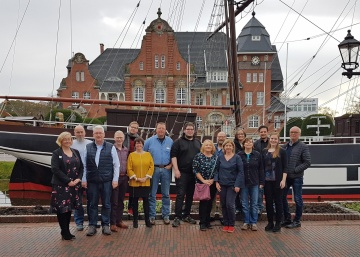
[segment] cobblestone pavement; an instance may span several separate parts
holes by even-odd
[[[156,225],[151,228],[146,228],[143,221],[139,221],[139,228],[133,229],[130,221],[125,221],[131,226],[127,230],[122,229],[118,232],[108,236],[102,235],[100,228],[93,237],[86,237],[86,230],[77,232],[72,222],[71,232],[76,235],[76,239],[72,241],[61,241],[60,230],[57,223],[0,223],[0,256],[117,256],[139,256],[143,257],[150,256],[217,256],[221,257],[234,256],[340,256],[359,256],[360,250],[360,221],[331,221],[303,222],[301,228],[291,229],[284,229],[279,233],[264,232],[265,222],[259,222],[259,231],[244,231],[240,229],[241,223],[237,223],[235,233],[224,233],[219,223],[214,222],[214,230],[200,231],[198,225],[182,224],[178,228],[174,228],[170,225],[166,226],[159,219]]]

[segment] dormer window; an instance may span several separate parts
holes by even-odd
[[[261,40],[261,36],[257,35],[253,35],[252,37],[252,41],[260,41]]]

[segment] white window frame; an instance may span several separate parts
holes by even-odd
[[[214,93],[212,94],[211,95],[211,105],[213,106],[217,106],[221,105],[221,101],[219,99],[219,93]]]
[[[91,99],[91,93],[88,91],[87,91],[83,93],[83,99]]]
[[[248,106],[252,106],[252,93],[254,92],[245,92],[245,105]]]
[[[259,116],[255,115],[251,115],[249,116],[248,117],[248,128],[258,128],[259,126]]]
[[[262,92],[257,92],[256,106],[257,105],[264,105],[264,92],[260,91]]]
[[[257,82],[257,73],[253,73],[252,76],[253,74],[252,79],[252,81],[255,82]]]
[[[165,55],[162,55],[161,58],[161,68],[164,69],[166,67],[165,62],[166,60]]]
[[[202,117],[198,116],[196,118],[196,122],[197,128],[202,128],[202,121],[203,121]]]
[[[159,56],[157,55],[156,54],[154,58],[155,64],[155,69],[158,69],[159,67]]]
[[[247,73],[246,80],[247,83],[251,83],[251,79],[252,77],[251,73]]]
[[[180,87],[176,89],[176,104],[187,104],[187,89],[184,87]]]
[[[144,92],[144,88],[141,86],[136,86],[135,88],[134,86],[133,93],[133,98],[135,102],[144,102],[144,97],[145,93]]]
[[[141,61],[139,64],[139,68],[140,70],[144,70],[144,63]]]
[[[261,40],[261,36],[259,35],[252,35],[252,41],[260,41]]]
[[[76,81],[81,82],[85,81],[85,76],[83,71],[77,71],[76,74]]]
[[[259,82],[264,82],[264,74],[263,73],[259,73]]]
[[[166,92],[164,87],[158,87],[156,88],[155,89],[155,103],[165,103],[165,100]]]
[[[280,116],[276,115],[274,117],[274,129],[277,129],[281,128],[281,121]]]
[[[180,70],[181,66],[180,62],[177,62],[176,66],[176,70]]]
[[[203,93],[198,93],[197,95],[196,93],[195,100],[195,105],[205,105],[205,98]]]
[[[79,92],[75,91],[73,91],[72,94],[72,98],[77,99],[79,99]]]

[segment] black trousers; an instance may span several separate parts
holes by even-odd
[[[132,201],[133,215],[133,220],[136,221],[138,220],[138,205],[139,197],[132,197]],[[149,198],[147,197],[142,197],[143,201],[143,206],[145,218],[145,221],[148,222],[149,220]]]
[[[193,197],[195,186],[195,175],[192,173],[181,173],[181,174],[180,178],[175,180],[177,193],[175,204],[175,216],[179,218],[185,217],[190,215],[192,203],[193,201]],[[185,206],[184,210],[182,209],[184,200],[185,197]]]
[[[70,235],[70,231],[69,227],[71,218],[71,212],[69,212],[61,213],[57,212],[57,217],[59,225],[61,229],[61,235],[65,236]]]
[[[279,223],[281,222],[282,218],[283,209],[282,202],[283,189],[281,189],[279,183],[275,181],[265,181],[265,186],[264,190],[266,205],[266,209],[268,222],[273,222],[274,218],[274,212],[273,205],[275,202],[276,216],[276,222]]]

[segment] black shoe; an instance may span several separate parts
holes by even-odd
[[[283,227],[287,227],[286,226],[291,224],[292,223],[291,220],[286,220],[282,222],[281,221],[281,226]]]
[[[151,224],[150,220],[147,220],[145,221],[146,227],[151,228],[152,228],[152,224]]]
[[[279,223],[277,222],[272,230],[274,232],[280,232],[281,228],[281,223]]]
[[[273,222],[269,222],[265,228],[265,231],[272,231],[274,227],[274,223]]]
[[[200,231],[206,231],[207,230],[207,226],[204,224],[200,224]]]
[[[210,224],[206,224],[206,228],[209,229],[213,229],[214,227]]]
[[[172,224],[172,227],[176,227],[180,226],[180,221],[178,217],[175,217],[175,218]]]
[[[196,222],[192,217],[188,216],[182,219],[185,223],[186,222],[192,224],[196,224]]]
[[[294,228],[301,227],[301,222],[299,221],[293,221],[292,223],[286,226],[286,228]]]
[[[139,221],[135,220],[133,222],[133,228],[138,228],[138,222]]]
[[[70,235],[62,235],[62,240],[71,240],[76,239],[74,238]]]

